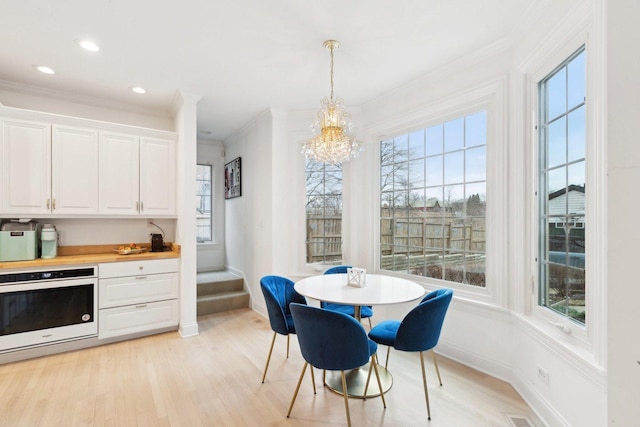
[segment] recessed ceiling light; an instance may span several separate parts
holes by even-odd
[[[131,87],[131,90],[136,93],[141,94],[145,94],[146,92],[146,90],[144,88],[137,86],[133,87]]]
[[[77,40],[77,43],[83,48],[89,51],[94,52],[98,52],[100,49],[98,45],[94,42],[90,40],[86,39],[82,40]]]
[[[55,74],[55,71],[51,68],[47,66],[39,65],[34,65],[33,67],[38,71],[39,71],[45,74]]]

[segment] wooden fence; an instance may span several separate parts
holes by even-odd
[[[486,231],[483,219],[476,219],[459,225],[457,218],[438,218],[423,216],[406,218],[382,218],[381,223],[381,256],[405,257],[416,261],[406,261],[410,264],[419,263],[424,266],[425,257],[437,252],[452,253],[451,257],[456,257],[459,252],[485,253],[486,247]],[[307,218],[307,263],[340,260],[342,255],[341,229],[342,221],[341,216],[318,218]]]

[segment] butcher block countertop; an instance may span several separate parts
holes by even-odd
[[[73,246],[66,246],[58,247],[58,256],[51,259],[44,259],[38,258],[33,260],[23,261],[6,261],[0,262],[0,270],[34,268],[73,265],[145,260],[151,260],[173,258],[180,258],[180,245],[169,243],[165,243],[165,252],[150,252],[150,243],[141,243],[136,246],[147,249],[144,252],[136,254],[121,255],[113,250],[124,245],[120,244],[107,245]]]

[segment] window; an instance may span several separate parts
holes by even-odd
[[[196,237],[198,243],[211,242],[212,238],[212,165],[198,164],[196,175],[196,194],[197,198],[196,213],[196,222],[197,232]]]
[[[338,264],[342,262],[342,165],[331,165],[307,159],[305,167],[306,183],[306,243],[307,263]]]
[[[586,225],[585,208],[586,149],[585,54],[584,46],[539,83],[540,112],[539,117],[539,201],[539,305],[550,309],[561,315],[585,324],[585,229]]]
[[[384,270],[399,271],[411,274],[481,287],[485,287],[486,253],[486,159],[487,112],[481,111],[389,139],[381,141],[380,150],[381,156],[380,267]]]

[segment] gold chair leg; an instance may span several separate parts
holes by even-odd
[[[310,371],[311,371],[311,375],[313,390],[314,394],[316,394],[316,390],[315,379],[314,370],[313,366],[311,366]]]
[[[346,380],[344,370],[342,370],[341,373],[342,384],[344,400],[347,418],[348,427],[351,427],[350,416],[348,401],[348,396]]]
[[[287,349],[286,358],[289,358],[289,354],[290,338],[290,334],[287,334]]]
[[[422,373],[424,387],[425,397],[427,407],[428,415],[428,420],[430,420],[431,419],[430,412],[429,395],[428,397],[427,381],[425,373],[424,361],[423,356],[423,352],[420,352],[420,356]]]
[[[368,388],[371,376],[372,369],[372,365],[376,364],[375,363],[375,359],[377,359],[377,357],[375,357],[377,353],[371,356],[371,363],[369,367],[367,378],[363,395],[363,400],[366,400]]]
[[[387,352],[385,364],[385,369],[388,369],[388,364],[390,352],[391,347],[389,345],[387,348]]]
[[[323,370],[323,386],[326,386],[326,370]]]
[[[386,408],[386,402],[379,375],[379,373],[376,362],[375,364],[373,357],[372,360],[372,364],[375,371],[376,377],[378,384],[381,398],[383,403],[383,407]],[[369,378],[370,376],[371,368],[370,367],[369,374]],[[366,387],[365,389],[365,396],[366,394]],[[367,383],[368,385],[368,380]]]
[[[268,355],[265,368],[262,379],[262,383],[264,383],[269,365],[270,360],[276,337],[277,333],[275,332],[274,332],[272,340],[270,349]]]
[[[431,351],[433,360],[437,374],[440,386],[444,385],[442,383],[442,382],[439,369],[438,366],[436,356],[434,350],[432,349]]]
[[[306,370],[308,364],[309,363],[305,362],[301,373],[290,405],[289,410],[287,414],[287,418],[289,418],[299,390],[300,386]]]
[[[368,321],[370,327],[370,331],[372,328],[372,324],[371,319],[369,316]]]

